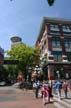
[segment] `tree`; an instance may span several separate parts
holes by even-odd
[[[24,72],[23,73],[26,77],[27,72],[26,71],[26,67],[29,66],[33,67],[34,66],[37,64],[39,64],[39,60],[40,62],[39,57],[40,53],[39,49],[34,47],[28,46],[26,44],[22,43],[23,44],[19,44],[12,47],[10,51],[7,51],[7,55],[9,55],[9,59],[18,60],[19,60],[19,65],[17,65],[18,71]]]

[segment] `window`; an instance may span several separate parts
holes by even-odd
[[[50,34],[53,35],[60,35],[60,32],[56,31],[50,31]]]
[[[63,28],[63,32],[71,32],[70,26],[65,25],[61,27]]]
[[[59,31],[59,29],[58,25],[54,24],[50,24],[50,30],[53,31]]]
[[[71,53],[67,53],[68,62],[69,61],[71,61]]]
[[[71,40],[65,40],[65,46],[66,48],[70,48],[71,46]]]
[[[62,55],[60,55],[56,54],[55,56],[54,54],[54,61],[62,61]]]
[[[53,52],[54,57],[54,61],[62,61],[62,56],[61,52]]]
[[[52,40],[52,47],[60,47],[61,45],[60,44],[60,40],[59,40],[55,38],[55,39]]]
[[[69,28],[69,26],[63,26],[63,30],[68,30]]]

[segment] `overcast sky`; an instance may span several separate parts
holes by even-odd
[[[55,2],[53,6],[51,7],[50,8],[47,2],[47,0],[11,0],[13,1],[7,0],[0,0],[0,46],[5,50],[9,50],[11,45],[10,37],[11,38],[13,36],[20,36],[22,38],[23,42],[27,44],[27,45],[34,46],[38,35],[40,30],[41,24],[44,16],[49,17],[63,18],[67,19],[71,19],[71,0],[55,0]]]

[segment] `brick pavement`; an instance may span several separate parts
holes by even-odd
[[[34,94],[32,90],[25,91],[13,88],[8,88],[8,92],[2,93],[0,93],[0,97],[5,98],[8,100],[0,101],[0,108],[57,108],[55,107],[54,107],[53,102],[49,103],[51,104],[43,105],[42,100],[42,98],[35,99],[35,98]],[[12,90],[12,94],[9,90],[9,89]],[[11,93],[8,93],[9,92]]]

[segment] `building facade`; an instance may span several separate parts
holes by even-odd
[[[47,73],[46,75],[47,79],[51,80],[52,79],[59,79],[57,78],[64,79],[70,79],[71,77],[71,20],[62,19],[52,18],[44,17],[41,27],[36,43],[36,47],[39,47],[40,51],[40,63],[43,69],[44,70],[48,71],[45,73]]]

